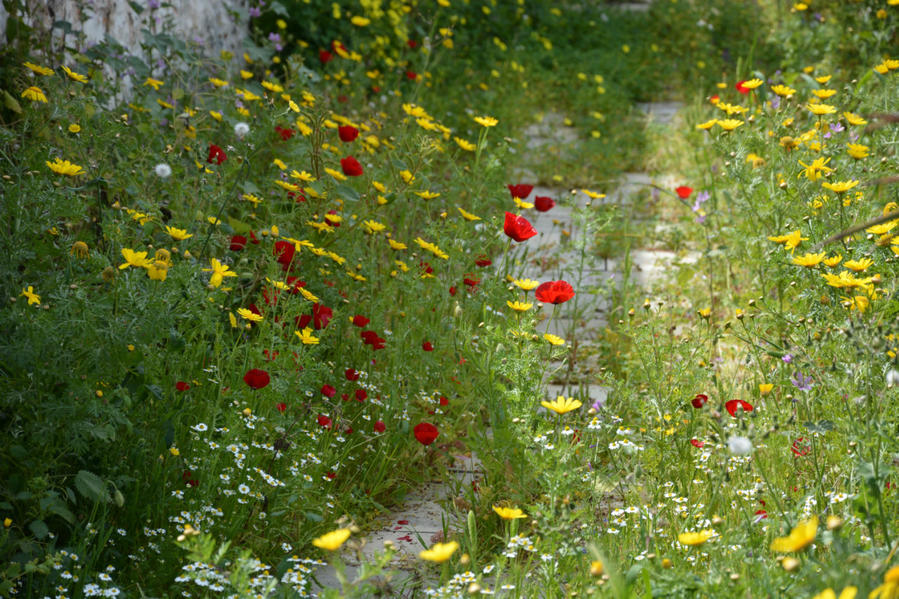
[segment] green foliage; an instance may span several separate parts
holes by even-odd
[[[141,59],[111,40],[88,48],[71,23],[55,23],[59,39],[26,26],[20,3],[4,1],[11,18],[0,73],[2,206],[0,348],[0,518],[0,594],[161,596],[178,591],[289,597],[308,591],[323,556],[334,564],[341,589],[325,589],[324,596],[365,596],[393,592],[390,548],[352,570],[311,543],[337,526],[354,530],[345,550],[361,557],[363,530],[420,482],[445,474],[455,455],[476,451],[485,471],[479,480],[456,484],[445,511],[465,524],[442,531],[462,548],[438,569],[445,594],[468,593],[472,579],[521,598],[537,587],[547,596],[811,596],[827,586],[874,589],[891,563],[896,533],[896,302],[896,246],[889,229],[863,229],[825,246],[840,266],[800,266],[792,260],[846,227],[894,210],[895,127],[862,128],[840,112],[872,115],[896,105],[895,66],[883,55],[896,40],[895,17],[876,2],[830,3],[809,11],[745,3],[662,1],[639,13],[611,6],[533,2],[269,2],[250,23],[255,43],[215,57],[169,34],[171,22],[131,2],[147,25]],[[566,320],[565,340],[543,337],[551,322],[507,303],[534,299],[512,282],[535,256],[499,233],[511,204],[505,185],[525,178],[563,188],[611,192],[617,173],[649,164],[678,170],[706,200],[650,185],[625,207],[559,191],[555,201],[572,208],[558,247],[578,294],[552,317]],[[814,513],[823,520],[797,571],[776,560],[771,541]],[[633,250],[658,243],[674,249],[670,287],[639,288]],[[682,131],[647,127],[634,102],[676,96],[693,99]],[[581,407],[564,415],[538,410],[548,380],[560,381]],[[714,92],[725,105],[747,105],[736,130],[693,128],[723,114],[704,100]],[[825,87],[836,90],[837,114],[812,116],[807,105]],[[535,123],[562,130],[538,149],[522,143]],[[609,321],[588,344],[581,328],[601,306]],[[423,446],[413,431],[423,421],[438,425],[438,440]],[[872,182],[844,192],[821,188],[821,180]],[[492,507],[520,506],[528,518],[502,521]],[[435,571],[422,564],[412,587],[436,586]],[[611,259],[619,263],[620,278],[590,278]],[[686,531],[711,531],[699,546],[677,540]],[[762,84],[744,96],[732,84],[757,76]],[[836,171],[818,180],[809,166],[815,158]],[[872,156],[849,157],[847,143],[868,145]],[[853,258],[855,278],[828,279]],[[775,82],[797,88],[791,98],[774,96]],[[798,228],[798,248],[781,247]],[[341,159],[357,158],[361,175]]]

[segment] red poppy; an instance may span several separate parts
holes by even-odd
[[[336,390],[332,385],[324,384],[321,389],[321,394],[329,398],[333,398],[336,394]]]
[[[326,50],[319,50],[319,58],[320,62],[324,65],[331,61],[333,57],[332,53]]]
[[[355,127],[348,125],[343,126],[338,126],[338,134],[341,141],[348,143],[353,141],[357,138],[359,134],[359,130]]]
[[[254,390],[262,389],[268,385],[270,381],[270,376],[266,371],[254,368],[248,371],[243,378],[244,382]]]
[[[289,140],[293,136],[295,132],[292,128],[284,128],[276,124],[275,129],[283,141]]]
[[[798,437],[793,443],[791,447],[791,451],[797,456],[802,457],[806,455],[810,452],[811,448],[809,444],[805,441],[803,437]]]
[[[695,447],[700,448],[704,447],[704,442],[700,441],[696,439],[691,439],[690,443]]]
[[[474,264],[479,267],[487,267],[492,265],[492,261],[484,255],[480,255]]]
[[[691,402],[692,406],[697,409],[701,409],[708,401],[708,396],[704,394],[697,394]]]
[[[359,374],[356,370],[352,368],[345,369],[345,376],[348,381],[355,381],[359,379]]]
[[[522,242],[538,234],[537,232],[528,220],[521,216],[513,214],[505,211],[504,231],[507,236],[517,242]]]
[[[448,405],[449,401],[445,396],[440,396],[439,401],[439,405],[444,407]]]
[[[230,242],[229,249],[232,251],[240,251],[245,249],[247,242],[247,238],[243,236],[239,235],[235,235],[231,237]]]
[[[317,303],[314,304],[312,309],[313,315],[313,325],[316,330],[325,329],[333,316],[333,312],[332,309],[326,306]]]
[[[544,196],[536,196],[534,200],[534,205],[536,210],[540,212],[545,212],[551,209],[555,206],[555,202],[552,198]]]
[[[225,153],[222,148],[214,144],[209,144],[208,152],[207,163],[212,163],[214,160],[219,166],[225,161],[227,157]]]
[[[325,428],[330,428],[332,422],[330,418],[325,415],[319,415],[317,418],[317,423],[321,426]]]
[[[381,433],[385,432],[386,428],[386,426],[384,422],[380,420],[377,420],[374,424],[373,428],[374,432]]]
[[[434,349],[432,344],[428,341],[424,341],[422,344],[422,349],[425,351],[430,352]]]
[[[410,39],[406,41],[408,48],[415,49],[417,46],[417,41],[413,40],[414,39]]]
[[[451,296],[455,296],[457,292],[457,288],[454,286],[450,286],[448,291]]]
[[[363,173],[363,169],[360,163],[352,156],[348,156],[345,158],[341,159],[341,166],[345,175],[350,176],[361,176]]]
[[[384,349],[386,346],[386,340],[378,336],[374,331],[366,330],[361,333],[364,344],[370,345],[374,351],[375,350]]]
[[[272,305],[276,304],[279,298],[280,291],[276,289],[271,290],[267,288],[263,288],[262,292],[263,298],[267,305]]]
[[[285,412],[287,407],[286,403],[282,402],[278,402],[276,405],[276,409],[281,413]]]
[[[183,381],[178,381],[175,386],[177,390],[182,392],[185,391],[189,390],[191,388],[189,384]]]
[[[532,191],[534,187],[533,185],[523,184],[508,184],[507,186],[513,198],[525,199],[529,196]]]
[[[277,257],[277,262],[281,264],[282,270],[287,271],[293,261],[296,250],[295,244],[291,242],[283,240],[275,242],[273,250],[273,255]]]
[[[462,280],[468,287],[473,289],[474,288],[480,283],[480,280],[478,279],[466,277]]]
[[[414,81],[418,78],[418,74],[411,70],[407,70],[405,74],[405,75],[408,80]]]
[[[299,294],[299,289],[306,286],[306,282],[301,280],[294,276],[288,276],[286,281],[291,287],[290,293],[294,295]]]
[[[753,411],[753,406],[747,402],[742,400],[738,400],[734,399],[729,401],[725,404],[726,409],[731,416],[736,417],[738,409],[742,409],[742,411],[749,412]]]
[[[559,281],[550,281],[543,283],[536,288],[535,292],[535,296],[537,300],[544,303],[559,304],[563,303],[571,299],[575,294],[575,292],[570,284],[561,280]]]
[[[337,475],[335,472],[331,471],[328,471],[325,476],[330,480],[334,480],[335,479]]]
[[[767,519],[768,516],[766,510],[762,509],[760,509],[755,512],[755,518],[754,520],[756,523],[764,519]]]
[[[691,187],[685,186],[680,186],[675,189],[675,191],[680,199],[686,199],[692,194],[693,190]]]
[[[740,80],[735,85],[735,89],[741,94],[745,95],[750,93],[751,89],[744,86],[745,80]]]
[[[361,315],[354,315],[352,318],[352,324],[357,327],[364,328],[371,320]]]
[[[367,391],[364,389],[359,388],[361,389],[355,389],[357,390],[353,393],[355,394],[355,399],[360,402],[363,402],[368,397],[367,395]]]
[[[423,445],[427,446],[434,442],[440,434],[437,427],[430,423],[426,422],[423,422],[416,425],[413,430],[415,438]]]

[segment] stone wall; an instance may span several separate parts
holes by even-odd
[[[108,34],[132,52],[138,53],[139,45],[143,38],[142,29],[147,28],[152,19],[159,27],[169,21],[173,27],[166,32],[183,39],[199,41],[214,51],[239,47],[246,33],[247,0],[135,0],[135,3],[146,9],[139,15],[126,0],[24,0],[29,24],[47,28],[55,21],[69,21],[75,30],[83,31],[89,43],[103,40]],[[0,46],[6,42],[6,24],[8,16],[0,3]],[[163,3],[168,6],[155,8]]]

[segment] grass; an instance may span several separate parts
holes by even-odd
[[[434,9],[392,1],[378,17],[377,8],[274,4],[251,23],[256,42],[241,53],[211,57],[195,46],[153,32],[143,51],[162,62],[121,61],[112,43],[65,55],[16,29],[5,49],[0,89],[6,90],[0,130],[4,196],[0,282],[10,303],[2,313],[3,418],[0,595],[303,596],[323,558],[341,567],[339,545],[360,543],[371,524],[425,480],[444,475],[454,451],[474,451],[485,467],[478,489],[459,486],[446,506],[448,518],[465,524],[444,534],[451,545],[424,557],[409,595],[440,585],[444,596],[463,596],[473,583],[503,596],[683,597],[816,596],[827,588],[895,596],[895,269],[892,221],[819,248],[818,244],[849,226],[895,210],[895,191],[882,181],[894,172],[896,129],[875,116],[895,105],[895,63],[884,56],[896,34],[893,9],[872,2],[821,8],[820,15],[793,7],[657,2],[642,16],[609,8],[475,3]],[[543,296],[523,282],[535,240],[513,243],[504,233],[504,211],[533,215],[507,196],[513,183],[547,183],[582,235],[555,252],[577,294],[558,309],[573,325],[557,345],[534,308],[516,312],[507,302],[535,303]],[[568,189],[611,193],[621,173],[640,169],[693,188],[681,201],[667,184],[639,190],[627,204],[580,204]],[[673,261],[652,287],[637,287],[631,268],[636,250],[661,247],[698,259]],[[373,596],[392,567],[390,549],[324,596]],[[675,127],[647,127],[633,103],[672,96],[687,100]],[[622,267],[622,279],[588,289],[577,275],[613,256]],[[568,412],[547,398],[544,373],[561,365],[555,376],[582,405]],[[540,117],[568,132],[538,149],[522,142]],[[608,324],[586,343],[580,327],[600,301],[608,306]],[[833,114],[815,115],[808,106],[822,89],[835,89]],[[736,130],[695,128],[726,116],[743,122]],[[734,84],[757,74],[762,83],[745,95]],[[493,507],[520,508],[527,518],[506,520]],[[611,389],[600,403],[588,391],[596,382]],[[793,98],[776,97],[774,84],[791,85]],[[849,142],[865,145],[868,156],[851,157]],[[134,94],[119,94],[127,77]]]

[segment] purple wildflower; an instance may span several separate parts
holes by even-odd
[[[800,371],[796,371],[791,378],[791,382],[798,390],[803,391],[810,391],[814,383],[812,376],[805,377]]]

